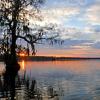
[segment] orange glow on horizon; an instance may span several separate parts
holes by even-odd
[[[53,49],[55,50],[49,49],[51,50],[48,49],[45,51],[42,50],[37,52],[36,56],[48,56],[61,57],[100,57],[100,55],[97,54],[100,54],[100,50],[96,49],[88,49],[90,50],[86,49],[87,50],[81,49],[67,50],[58,50],[60,49],[57,50]]]

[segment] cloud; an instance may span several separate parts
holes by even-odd
[[[90,44],[93,42],[89,40],[76,40],[68,39],[67,41],[66,39],[64,44],[67,48],[74,49],[87,49],[91,48]]]
[[[49,7],[55,7],[53,6],[59,7],[64,6],[62,7],[75,6],[83,6],[87,4],[88,2],[88,0],[47,0],[46,3]]]
[[[55,2],[55,4],[47,9],[44,9],[43,12],[42,12],[45,17],[43,22],[46,23],[51,23],[55,24],[55,23],[59,25],[59,29],[58,31],[60,34],[60,39],[64,40],[65,41],[63,45],[61,46],[55,45],[51,47],[52,46],[49,46],[47,47],[49,51],[50,51],[53,53],[57,53],[58,50],[60,52],[57,54],[61,54],[61,51],[65,56],[65,54],[75,56],[79,55],[86,56],[100,56],[99,53],[100,53],[99,48],[100,50],[100,0],[79,0],[77,3],[77,0],[54,0],[60,2]],[[76,1],[74,2],[76,3],[72,2],[72,3],[68,1]],[[56,7],[58,8],[53,8]]]
[[[32,23],[34,22],[35,24],[42,25],[42,26],[45,25],[52,24],[50,23],[59,25],[63,24],[66,19],[66,21],[71,17],[77,15],[79,12],[79,8],[75,7],[77,8],[69,7],[64,8],[62,7],[57,7],[59,8],[55,8],[43,9],[41,11],[41,16],[43,16],[43,20],[41,21],[33,21],[35,20],[31,21],[33,20],[29,21]]]
[[[67,28],[63,27],[62,26],[61,31],[58,31],[62,34],[60,34],[60,38],[64,40],[68,39],[79,40],[89,40],[96,41],[100,41],[100,37],[99,39],[100,35],[100,29],[99,28],[100,26],[96,25],[94,26],[88,26],[81,28],[83,29],[72,27],[65,27]]]
[[[100,25],[100,3],[92,5],[87,9],[86,8],[85,18],[88,23],[94,25]]]
[[[56,44],[52,45],[48,45],[46,42],[44,45],[39,45],[38,44],[39,48],[44,48],[42,47],[47,48],[51,49],[49,48],[62,50],[75,49],[80,49],[89,48],[91,46],[92,42],[93,41],[87,40],[79,40],[71,39],[67,39],[65,40],[64,41],[62,45]]]
[[[56,48],[55,46],[55,49],[50,47],[47,48],[47,46],[43,48],[43,45],[42,47],[37,49],[38,50],[37,55],[44,55],[48,56],[46,55],[51,56],[61,56],[74,57],[100,57],[100,50],[91,48],[87,48],[85,45],[85,49],[83,46],[76,46],[76,48],[69,48],[71,49],[63,48],[65,49],[61,48]]]
[[[99,49],[100,49],[100,41],[97,42],[96,41],[93,45],[92,43],[92,48]]]

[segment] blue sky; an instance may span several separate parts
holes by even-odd
[[[61,33],[59,37],[65,41],[63,45],[60,46],[56,45],[52,46],[45,44],[47,45],[41,46],[42,45],[37,46],[37,50],[38,50],[37,54],[40,55],[51,55],[68,56],[76,56],[93,57],[100,57],[100,19],[99,21],[100,15],[100,0],[46,0],[46,1],[41,10],[42,15],[44,16],[44,20],[38,24],[42,25],[55,24],[57,25],[58,31]],[[78,52],[80,53],[77,53]]]

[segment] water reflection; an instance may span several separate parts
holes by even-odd
[[[14,73],[10,70],[10,72],[6,72],[6,74],[3,74],[4,70],[2,66],[4,65],[1,62],[0,67],[0,74],[1,72],[0,79],[0,100],[6,100],[8,97],[8,100],[31,100],[100,100],[100,62],[98,61],[75,61],[57,62],[29,62],[21,61],[20,63],[21,67],[20,71],[17,73],[16,74]]]
[[[25,62],[26,61],[22,60],[21,65],[22,70],[25,70]]]
[[[34,78],[32,79],[31,80],[29,75],[27,76],[26,74],[25,63],[23,60],[22,62],[20,62],[22,72],[23,70],[23,75],[20,76],[18,73],[18,71],[16,72],[12,69],[8,70],[8,69],[3,73],[2,74],[1,76],[0,74],[0,100],[2,99],[13,100],[28,100],[32,99],[37,100],[47,100],[51,98],[53,99],[54,97],[54,100],[60,100],[56,98],[58,97],[56,96],[58,96],[56,92],[57,91],[54,91],[52,86],[50,86],[47,88],[47,92],[45,93],[46,92],[42,93],[44,92],[38,87],[37,82]]]

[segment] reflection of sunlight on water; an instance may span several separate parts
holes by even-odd
[[[23,59],[22,64],[22,70],[25,70],[25,63]]]
[[[25,61],[23,60],[20,62],[19,62],[21,69],[21,70],[25,70]]]

